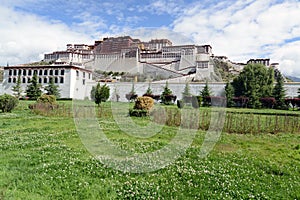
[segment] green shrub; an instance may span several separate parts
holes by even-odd
[[[37,103],[43,103],[56,104],[56,96],[54,95],[50,95],[44,94],[37,99]]]
[[[36,103],[28,105],[29,109],[34,110],[37,114],[45,112],[45,113],[49,111],[49,110],[53,110],[58,108],[59,107],[57,103],[56,102],[56,96],[54,95],[50,95],[44,94],[38,98],[36,102]]]
[[[18,104],[18,99],[15,97],[11,95],[5,94],[4,95],[0,95],[0,108],[2,111],[3,112],[11,112]]]
[[[145,110],[135,109],[130,109],[129,112],[129,116],[142,117],[149,116],[149,110]]]
[[[96,100],[94,100],[97,105],[100,105],[102,101],[103,102],[106,102],[108,99],[110,95],[110,90],[109,86],[105,84],[102,86],[101,87],[99,82],[96,86],[95,90],[94,99]]]
[[[183,100],[177,100],[177,107],[181,109],[181,108],[185,107],[183,106],[185,105]]]
[[[192,107],[195,108],[199,108],[201,104],[202,100],[202,97],[200,96],[193,96],[192,101]]]

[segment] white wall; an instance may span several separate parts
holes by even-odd
[[[116,88],[117,92],[120,96],[120,97],[119,101],[126,102],[127,102],[125,95],[130,92],[132,87],[132,83],[126,82],[127,83],[121,82],[117,83],[106,83],[107,84],[110,88],[110,99],[112,99],[115,90]],[[219,96],[224,95],[224,91],[225,83],[208,83],[209,88],[211,89],[213,97],[214,96]],[[300,83],[286,83],[284,87],[285,87],[286,91],[286,96],[289,97],[295,97],[298,95],[297,92],[298,88],[300,88]],[[185,83],[169,83],[169,87],[173,92],[173,94],[177,96],[177,100],[182,98],[182,93],[184,89],[185,85]],[[193,95],[199,95],[201,90],[202,90],[205,85],[205,83],[190,83],[190,90]],[[136,93],[140,96],[142,96],[146,91],[149,85],[149,83],[136,83],[134,84]],[[152,82],[151,87],[153,94],[155,94],[160,95],[162,92],[165,85],[165,83],[153,83]],[[96,83],[89,83],[86,88],[87,91],[84,93],[89,97],[92,86],[96,86]],[[105,83],[99,83],[101,84],[99,85],[104,85]]]

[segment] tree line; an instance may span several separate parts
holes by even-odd
[[[275,70],[272,68],[268,68],[263,65],[259,64],[248,64],[239,75],[230,82],[228,81],[225,87],[225,91],[227,103],[227,107],[234,107],[238,103],[241,107],[256,108],[266,107],[270,108],[283,109],[287,109],[285,89],[284,88],[284,78],[279,70]]]

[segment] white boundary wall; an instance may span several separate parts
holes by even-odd
[[[117,83],[100,83],[100,85],[107,84],[110,88],[110,99],[113,100],[115,96],[115,90],[120,97],[119,101],[126,102],[127,100],[125,95],[131,91],[133,83],[125,82],[119,82]],[[212,93],[212,96],[224,96],[225,92],[224,91],[225,83],[207,83]],[[288,97],[294,97],[298,96],[297,92],[300,87],[300,83],[285,83],[286,95]],[[168,86],[172,90],[173,94],[177,96],[177,100],[182,98],[182,93],[185,87],[185,83],[169,83]],[[138,96],[142,96],[146,91],[149,86],[149,83],[134,83],[135,92]],[[191,94],[195,95],[199,95],[201,90],[205,87],[205,83],[190,83],[190,90]],[[159,95],[162,93],[165,83],[151,83],[150,87],[154,95]],[[85,94],[90,94],[91,87],[96,83],[87,85],[87,90]]]

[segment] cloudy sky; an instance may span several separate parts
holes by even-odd
[[[108,0],[23,0],[2,0],[0,6],[0,65],[12,64],[19,64],[41,60],[44,53],[65,49],[67,43],[78,43],[93,44],[94,40],[98,40],[104,37],[113,36],[129,35],[146,40],[153,38],[170,38],[174,44],[211,44],[214,55],[223,55],[235,62],[245,62],[251,58],[271,58],[271,62],[280,62],[280,68],[284,74],[300,77],[300,0],[294,0],[178,0],[128,0],[124,1]]]

